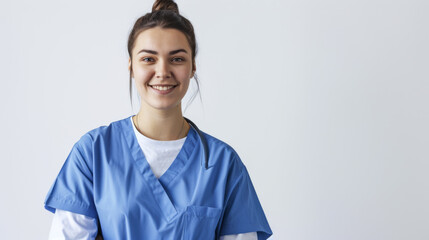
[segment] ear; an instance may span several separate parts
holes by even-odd
[[[134,77],[133,74],[132,69],[132,65],[131,58],[129,58],[128,65],[128,69],[130,72],[132,77]]]
[[[196,70],[196,66],[195,62],[193,62],[192,73],[190,78],[193,78]]]

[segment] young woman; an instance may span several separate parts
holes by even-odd
[[[172,1],[156,1],[151,12],[138,19],[130,33],[128,42],[130,81],[134,80],[141,99],[141,108],[137,114],[87,132],[74,145],[45,200],[45,209],[55,213],[49,239],[90,239],[101,238],[114,240],[161,239],[212,239],[235,240],[267,239],[272,233],[246,168],[233,148],[225,143],[201,131],[189,120],[182,116],[181,102],[195,73],[196,42],[192,24],[179,13],[176,3]]]

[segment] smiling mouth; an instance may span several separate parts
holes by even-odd
[[[169,90],[176,87],[178,85],[148,85],[151,87],[157,90],[164,91]]]

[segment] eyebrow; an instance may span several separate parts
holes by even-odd
[[[139,54],[143,52],[145,52],[156,55],[158,54],[158,52],[153,50],[143,49],[141,50],[136,54]],[[179,49],[175,50],[171,51],[170,50],[169,55],[173,55],[177,53],[182,52],[186,53],[188,52],[184,49]]]

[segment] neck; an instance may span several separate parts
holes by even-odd
[[[175,140],[182,138],[186,136],[189,130],[190,126],[183,117],[181,108],[180,104],[173,108],[165,110],[161,110],[147,107],[142,104],[140,110],[133,119],[136,127],[139,132],[147,137],[152,139],[164,141]]]

